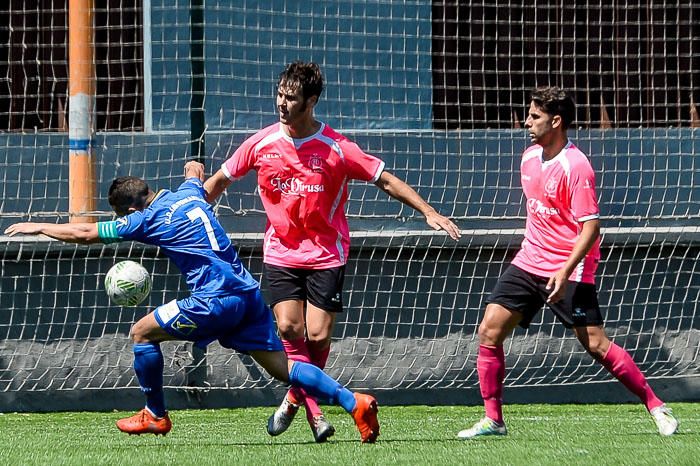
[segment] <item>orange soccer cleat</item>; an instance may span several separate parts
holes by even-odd
[[[130,417],[118,420],[116,423],[117,427],[123,432],[137,435],[148,433],[165,436],[172,429],[172,423],[168,416],[167,411],[164,417],[159,418],[154,416],[148,409],[144,408],[136,414]]]
[[[379,435],[380,426],[377,417],[378,409],[376,400],[373,396],[365,394],[354,393],[354,397],[357,403],[355,408],[351,414],[361,435],[362,443],[374,443]]]

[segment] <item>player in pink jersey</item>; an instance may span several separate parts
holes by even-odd
[[[566,328],[570,328],[587,351],[643,402],[655,421],[661,435],[673,435],[679,424],[670,411],[654,393],[640,370],[626,351],[607,338],[599,308],[594,276],[600,256],[599,245],[600,226],[594,172],[586,156],[568,140],[567,129],[575,116],[575,103],[568,94],[556,87],[537,88],[532,94],[529,112],[525,125],[534,144],[524,152],[521,163],[521,181],[527,204],[527,216],[525,236],[520,250],[511,264],[500,278],[488,299],[485,314],[478,329],[480,345],[477,360],[477,369],[486,415],[472,427],[458,433],[459,438],[468,439],[489,435],[507,435],[502,412],[502,391],[505,374],[503,343],[517,325],[526,328],[545,303]]]
[[[460,235],[457,225],[437,212],[408,185],[384,169],[384,163],[379,159],[362,151],[356,144],[314,118],[314,109],[323,90],[323,78],[319,67],[313,63],[296,62],[287,66],[279,77],[276,102],[279,121],[248,138],[205,184],[209,202],[215,200],[233,180],[256,169],[260,195],[268,218],[263,247],[265,275],[273,309],[285,349],[290,359],[311,362],[323,369],[328,358],[333,327],[337,313],[343,311],[342,290],[350,243],[350,236],[344,208],[348,193],[347,183],[353,179],[371,182],[392,197],[421,212],[429,226],[436,230],[444,230],[456,241]],[[324,417],[315,400],[300,390],[292,389],[268,422],[268,433],[278,436],[288,428],[301,404],[305,405],[307,418],[317,442],[323,442],[334,433],[334,429]]]

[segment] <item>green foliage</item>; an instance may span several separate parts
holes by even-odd
[[[376,445],[362,445],[350,417],[338,408],[327,408],[327,418],[336,426],[337,434],[326,444],[315,444],[302,412],[287,433],[274,438],[268,436],[265,429],[267,418],[274,408],[260,408],[225,410],[191,410],[170,412],[175,427],[167,437],[129,436],[118,431],[114,425],[115,420],[132,413],[0,414],[0,463],[16,465],[217,465],[240,464],[252,465],[367,464],[445,465],[449,464],[510,465],[578,464],[585,465],[621,465],[698,464],[700,456],[700,404],[672,404],[681,424],[680,433],[670,438],[659,437],[652,419],[640,405],[508,405],[505,412],[509,433],[508,437],[461,441],[456,438],[457,431],[470,426],[483,414],[480,407],[428,407],[422,406],[380,407],[381,435]]]

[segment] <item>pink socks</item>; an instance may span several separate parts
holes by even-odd
[[[492,346],[480,345],[477,360],[477,370],[479,378],[480,389],[481,395],[484,401],[486,416],[499,423],[503,423],[502,404],[502,395],[503,383],[505,375],[505,364],[503,346]]]
[[[481,395],[484,401],[486,416],[499,423],[503,423],[502,404],[502,394],[505,371],[505,364],[503,346],[492,346],[480,345],[477,360],[477,369]],[[643,402],[649,411],[663,404],[662,400],[657,397],[647,382],[644,376],[629,354],[625,350],[611,341],[609,349],[601,361],[604,367]]]
[[[655,394],[647,382],[644,376],[629,354],[622,348],[611,341],[607,352],[601,361],[604,367],[623,384],[626,388],[639,397],[649,411],[664,404]]]

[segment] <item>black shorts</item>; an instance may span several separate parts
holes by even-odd
[[[278,302],[289,300],[298,300],[307,301],[317,307],[328,312],[339,312],[343,311],[342,291],[344,280],[345,266],[319,270],[282,267],[268,264],[264,264],[264,278],[270,299],[268,304],[273,308]]]
[[[548,279],[527,272],[511,264],[499,279],[486,302],[500,305],[511,311],[522,313],[523,317],[519,325],[524,328],[528,328],[532,320],[546,302],[547,297],[552,292],[545,289]],[[565,297],[556,303],[547,304],[561,323],[567,328],[603,325],[603,320],[600,310],[595,285],[569,281]]]

